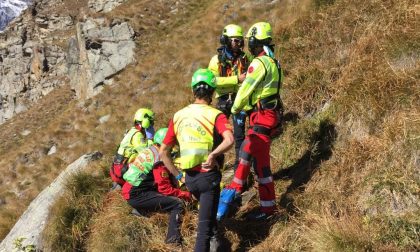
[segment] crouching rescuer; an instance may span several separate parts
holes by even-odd
[[[265,22],[260,22],[253,25],[249,30],[247,34],[249,50],[255,58],[252,61],[247,71],[247,75],[239,90],[231,111],[233,115],[243,110],[248,112],[250,120],[250,128],[241,147],[239,155],[239,163],[232,182],[222,193],[222,197],[227,195],[229,201],[233,200],[233,196],[229,197],[227,190],[235,190],[237,194],[241,193],[243,189],[250,171],[251,164],[253,165],[258,179],[258,189],[260,200],[260,212],[249,214],[247,219],[254,220],[263,220],[274,213],[276,208],[274,184],[270,164],[270,149],[271,139],[280,133],[280,122],[283,109],[279,94],[283,75],[278,61],[274,59],[274,45],[271,44],[272,38],[272,30],[270,24]],[[220,219],[226,212],[217,213]]]
[[[153,144],[154,126],[154,112],[149,109],[145,108],[139,108],[136,112],[133,120],[134,124],[132,128],[124,135],[123,139],[118,147],[117,152],[115,155],[113,163],[110,170],[110,175],[115,187],[117,185],[122,186],[125,182],[123,178],[124,173],[128,170],[128,160],[139,152],[143,149]]]
[[[160,158],[158,149],[162,142],[167,132],[167,128],[162,128],[157,131],[154,137],[154,141],[153,145],[140,151],[134,160],[128,164],[128,170],[124,173],[123,177],[126,182],[122,188],[122,195],[127,200],[128,204],[139,212],[148,211],[163,211],[170,212],[169,225],[165,242],[178,245],[182,244],[182,239],[180,231],[181,218],[184,208],[184,204],[182,200],[191,201],[191,195],[189,192],[180,190],[177,186],[176,181],[164,165]]]

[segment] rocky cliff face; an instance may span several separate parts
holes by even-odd
[[[82,10],[108,11],[124,1],[120,0],[110,1],[99,1],[95,4],[85,1],[78,14],[58,12],[66,3],[62,0],[51,1],[45,0],[35,0],[32,7],[11,23],[0,36],[0,124],[18,113],[26,110],[31,104],[47,94],[56,87],[69,83],[79,98],[90,98],[101,90],[102,85],[110,82],[111,76],[120,71],[134,60],[134,33],[127,23],[116,21],[109,21],[104,18],[92,19]],[[76,17],[83,21],[76,23]]]
[[[123,69],[134,60],[134,51],[135,47],[134,38],[134,31],[127,23],[115,21],[109,25],[105,25],[105,19],[89,19],[76,25],[77,35],[69,40],[68,55],[67,61],[68,63],[68,74],[72,88],[75,90],[78,97],[84,99],[94,96],[101,91],[104,84],[112,83],[111,77]]]
[[[51,30],[47,30],[48,26],[43,26],[40,22],[43,18],[28,12],[12,22],[11,26],[7,28],[0,36],[0,123],[10,118],[15,114],[26,110],[32,103],[48,93],[55,87],[64,83],[66,70],[65,65],[65,53],[62,47],[55,44],[50,36]],[[65,18],[66,22],[58,22],[60,26],[70,28],[73,23],[71,18]],[[34,6],[31,12],[36,12],[36,6]]]

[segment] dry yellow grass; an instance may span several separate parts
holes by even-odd
[[[167,228],[168,214],[162,213],[157,213],[140,217],[136,216],[130,214],[132,209],[121,196],[118,192],[108,193],[104,201],[104,205],[99,214],[93,219],[90,229],[91,234],[88,240],[87,250],[92,251],[138,251],[143,249],[153,251],[169,251],[180,250],[172,246],[164,244]],[[186,239],[184,241],[184,249],[189,250],[193,249],[194,241],[193,232],[196,227],[196,223],[197,219],[195,214],[188,212],[183,217],[183,223],[181,228],[181,232]]]
[[[298,214],[290,224],[279,226],[264,243],[261,250],[268,249],[287,251],[361,251],[366,250],[381,251],[418,250],[419,218],[413,216],[419,215],[418,194],[419,182],[418,171],[418,155],[420,128],[418,123],[419,111],[418,63],[413,63],[412,58],[419,59],[419,32],[415,31],[414,1],[370,1],[361,6],[353,1],[338,1],[323,11],[300,20],[296,24],[281,31],[285,47],[284,59],[289,68],[285,97],[287,108],[309,118],[287,129],[276,150],[283,165],[280,173],[286,181],[290,179],[292,184],[278,183],[284,204],[294,203],[293,212],[298,209]],[[332,118],[338,137],[333,143],[330,157],[324,160],[320,155],[317,142],[306,141],[312,132],[317,133],[316,125],[323,121],[323,117]],[[309,176],[310,180],[301,184],[302,175],[296,174],[298,170],[316,172]],[[310,151],[306,161],[301,149]],[[292,162],[291,171],[288,162]],[[307,165],[307,169],[298,169]],[[296,188],[293,183],[302,187]]]
[[[116,84],[106,88],[100,95],[82,104],[76,101],[62,100],[67,105],[43,107],[55,108],[54,116],[38,115],[32,110],[11,122],[1,126],[3,135],[21,132],[25,121],[32,114],[36,126],[29,138],[20,137],[2,142],[1,166],[3,171],[16,170],[2,178],[2,198],[6,198],[7,205],[1,206],[0,237],[5,234],[30,200],[70,162],[84,153],[98,149],[105,154],[104,161],[97,169],[106,169],[114,150],[126,128],[130,127],[132,115],[138,107],[149,106],[158,114],[157,127],[165,126],[175,111],[189,103],[191,95],[188,85],[192,72],[199,67],[205,67],[218,45],[218,35],[225,24],[235,22],[247,28],[256,21],[267,20],[273,24],[278,55],[286,72],[283,96],[288,114],[284,135],[272,144],[272,164],[280,212],[274,220],[256,229],[238,217],[226,222],[221,226],[226,241],[232,250],[277,251],[413,251],[419,248],[420,213],[418,204],[420,129],[419,55],[418,6],[413,0],[365,1],[363,5],[353,0],[282,1],[265,2],[259,6],[250,1],[179,1],[178,14],[169,14],[170,9],[160,1],[137,1],[131,0],[106,16],[128,20],[139,34],[137,63],[124,70],[115,78]],[[87,236],[67,237],[67,251],[75,248],[73,242],[79,242],[82,250],[118,251],[121,247],[131,251],[130,240],[148,247],[144,250],[163,251],[172,250],[162,244],[167,215],[161,214],[153,215],[147,222],[126,214],[129,209],[117,194],[102,194],[104,201],[89,209],[92,221],[81,229]],[[188,211],[183,230],[187,250],[193,247],[196,215]],[[45,152],[51,145],[51,141],[57,144],[59,152],[56,156],[46,156]],[[111,113],[111,119],[105,124],[99,124],[98,118]],[[113,231],[119,237],[112,246],[107,239]],[[66,209],[66,204],[59,204],[55,213],[60,217],[60,209]],[[131,235],[124,235],[119,224],[131,231]],[[16,195],[23,189],[27,194],[22,199]],[[27,158],[34,167],[24,166]],[[103,184],[98,190],[106,190],[108,185]],[[118,218],[114,223],[108,223],[110,218]],[[152,243],[146,243],[145,239],[151,239]],[[158,24],[163,19],[168,22]]]

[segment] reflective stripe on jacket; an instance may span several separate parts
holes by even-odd
[[[123,178],[124,180],[134,186],[139,186],[141,183],[150,172],[153,168],[156,163],[160,161],[160,156],[159,158],[158,149],[154,146],[150,147],[142,150],[136,157],[133,162],[129,163],[127,172],[124,173]]]
[[[213,139],[215,127],[215,121],[217,116],[222,113],[222,112],[208,105],[202,104],[192,104],[177,112],[174,116],[173,123],[174,121],[174,129],[180,148],[180,158],[177,160],[181,169],[189,169],[199,165],[207,160],[208,154],[212,151],[214,143],[214,139]]]
[[[145,136],[138,130],[134,127],[132,127],[125,135],[119,146],[117,153],[129,159],[131,155],[135,152],[136,148],[138,150],[149,146],[149,144]]]
[[[257,104],[258,100],[277,94],[278,91],[280,78],[283,78],[283,74],[279,72],[275,60],[270,57],[264,55],[256,58],[252,61],[247,73],[246,78],[239,89],[234,103],[231,111],[235,114],[242,110],[246,111],[250,110]]]

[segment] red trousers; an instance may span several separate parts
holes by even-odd
[[[273,128],[278,124],[279,118],[278,112],[274,110],[259,110],[250,114],[250,128],[244,141],[241,146],[239,157],[239,163],[232,182],[229,187],[234,189],[238,192],[242,192],[244,184],[247,180],[252,162],[256,173],[258,177],[260,203],[261,211],[268,214],[272,214],[275,209],[275,195],[274,184],[270,164],[270,150],[271,138],[266,134],[258,133],[254,131],[253,126],[262,126],[269,129]]]

